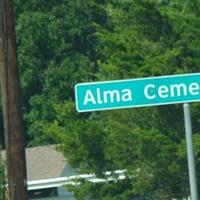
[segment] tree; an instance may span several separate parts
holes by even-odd
[[[19,62],[22,78],[23,104],[25,113],[24,118],[26,122],[26,130],[28,134],[28,145],[37,145],[51,142],[43,135],[43,125],[53,120],[54,116],[52,105],[57,102],[62,102],[67,100],[74,99],[73,94],[73,87],[76,82],[96,79],[95,74],[98,69],[97,62],[99,55],[96,45],[98,42],[95,35],[97,31],[95,26],[106,26],[105,11],[101,8],[101,4],[94,1],[85,2],[79,1],[70,1],[54,2],[50,3],[30,1],[28,3],[21,0],[15,1],[17,16],[17,37]]]
[[[55,106],[55,121],[49,125],[48,133],[62,143],[61,148],[73,166],[85,171],[92,171],[103,176],[102,172],[106,170],[127,169],[129,174],[139,171],[136,176],[129,181],[129,185],[119,192],[118,199],[131,199],[125,194],[129,193],[131,197],[151,195],[148,199],[153,199],[156,195],[156,199],[173,198],[177,198],[181,199],[189,195],[188,184],[188,177],[186,157],[184,143],[184,135],[182,106],[176,105],[141,109],[99,112],[91,114],[83,114],[77,115],[71,105],[66,109],[64,105],[60,103],[60,107]],[[99,27],[96,36],[99,42],[95,46],[101,50],[100,56],[97,61],[99,69],[97,74],[98,80],[108,80],[160,75],[173,74],[199,71],[199,60],[198,35],[195,31],[199,31],[197,1],[187,1],[184,3],[173,1],[155,1],[146,0],[142,1],[129,1],[125,3],[113,1],[109,1],[103,5],[105,10],[107,11],[109,27]],[[88,190],[93,190],[92,195],[96,194],[95,198],[100,199],[104,197],[110,199],[115,199],[117,192],[113,195],[109,184],[101,186],[83,186],[83,191],[79,189],[78,196],[88,194]],[[195,138],[198,138],[199,122],[195,121],[194,129],[195,133]],[[194,104],[194,114],[196,119],[199,119],[198,105]],[[196,139],[197,153],[199,146],[198,139]],[[108,197],[103,191],[108,191]],[[90,196],[89,200],[95,197]]]

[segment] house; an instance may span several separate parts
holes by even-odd
[[[26,148],[26,152],[27,172],[27,178],[29,183],[36,181],[53,179],[61,177],[67,177],[73,175],[74,173],[67,163],[66,159],[63,157],[62,153],[56,150],[54,145],[50,145],[52,146],[42,146],[38,147]],[[44,187],[40,189],[28,187],[29,193],[29,198],[32,199],[40,197],[54,197],[54,200],[56,196],[60,197],[67,197],[67,199],[74,199],[73,194],[68,192],[65,188],[64,186],[60,187],[45,188],[45,187],[41,185],[40,187]]]
[[[60,200],[64,199],[73,200],[75,199],[72,193],[67,190],[64,184],[55,184],[55,180],[62,179],[62,177],[68,177],[76,174],[69,166],[66,159],[63,156],[61,152],[57,151],[54,145],[49,145],[47,146],[42,146],[36,147],[26,148],[26,160],[27,170],[28,190],[29,200],[39,199],[44,200],[42,199],[49,200]],[[3,152],[3,156],[5,159],[5,152]]]

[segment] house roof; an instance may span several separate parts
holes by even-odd
[[[50,145],[46,146],[42,146],[36,147],[26,148],[26,157],[27,173],[27,177],[28,181],[44,179],[49,179],[61,177],[63,172],[67,166],[67,162],[63,156],[60,152],[56,150],[54,145]],[[2,157],[5,157],[5,152],[3,152],[4,156]]]
[[[28,180],[47,179],[52,178],[56,178],[61,176],[63,171],[64,171],[66,165],[66,161],[62,155],[61,152],[56,151],[55,146],[40,146],[42,147],[38,147],[28,148],[26,149],[27,169],[27,174]]]

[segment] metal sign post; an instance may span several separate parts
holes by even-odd
[[[196,178],[195,163],[193,147],[192,135],[192,131],[191,118],[189,104],[187,103],[186,102],[183,106],[184,111],[184,115],[185,131],[186,135],[187,153],[188,165],[189,175],[190,187],[190,191],[192,199],[193,200],[198,200],[197,183]]]

